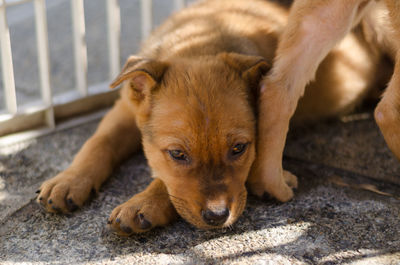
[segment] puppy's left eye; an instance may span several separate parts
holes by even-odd
[[[183,151],[179,150],[168,150],[169,155],[175,160],[177,161],[184,162],[188,162],[188,157]]]
[[[246,149],[248,144],[240,143],[232,147],[231,152],[231,156],[234,158],[238,157],[242,154],[243,154]]]

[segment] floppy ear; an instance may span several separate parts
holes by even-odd
[[[150,96],[152,89],[160,82],[165,71],[167,67],[166,63],[153,60],[149,59],[142,58],[137,56],[130,56],[124,66],[120,73],[114,80],[110,85],[110,88],[114,88],[121,84],[121,83],[125,81],[129,81],[131,99],[137,103],[139,103],[143,101]]]
[[[247,81],[251,89],[257,89],[258,91],[258,86],[261,79],[271,68],[271,64],[265,60],[265,58],[258,56],[246,55],[235,53],[222,53],[218,55],[230,66],[237,71],[238,71],[242,78]]]
[[[258,56],[245,55],[236,53],[220,53],[219,55],[225,62],[227,64],[239,73],[239,74],[247,83],[248,100],[253,109],[255,115],[258,116],[258,110],[257,105],[259,94],[260,89],[259,84],[262,78],[271,68],[271,64],[265,60],[265,58]]]

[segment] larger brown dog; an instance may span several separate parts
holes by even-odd
[[[43,183],[37,200],[50,212],[66,212],[74,210],[87,200],[91,190],[97,191],[118,163],[140,147],[141,141],[155,180],[146,189],[112,211],[109,223],[121,235],[147,231],[153,227],[165,225],[174,220],[178,213],[189,222],[200,228],[211,228],[227,226],[233,223],[243,211],[247,195],[245,184],[256,156],[257,135],[256,131],[258,84],[269,69],[275,53],[278,38],[284,30],[288,16],[287,10],[275,4],[260,0],[210,0],[201,2],[180,12],[167,20],[145,43],[139,55],[130,57],[111,87],[115,87],[122,83],[121,98],[103,120],[94,136],[90,138],[77,155],[69,168],[55,177]],[[360,33],[352,33],[323,61],[318,71],[316,81],[309,86],[305,97],[299,106],[297,116],[299,120],[328,117],[342,114],[349,111],[366,95],[369,88],[376,83],[376,67],[382,54],[371,47],[377,47]],[[288,100],[287,89],[278,94],[276,89],[269,90],[269,85],[263,89],[259,133],[264,142],[258,143],[258,147],[264,148],[249,180],[250,190],[258,195],[268,192],[281,201],[287,201],[294,195],[291,188],[297,186],[296,176],[281,170],[281,152],[282,124],[288,120],[286,106],[280,105]],[[271,162],[276,170],[265,175],[263,170],[272,168]],[[274,145],[274,133],[278,139],[278,145]],[[274,70],[272,77],[280,74]],[[285,31],[284,38],[291,34]],[[281,47],[277,54],[283,54]],[[272,157],[265,156],[270,152]]]
[[[307,96],[306,84],[316,76],[318,82],[318,72],[322,71],[324,62],[320,63],[338,42],[344,39],[353,28],[358,25],[363,31],[365,39],[371,54],[385,53],[396,63],[393,76],[383,97],[375,111],[375,118],[390,149],[400,160],[400,0],[384,0],[380,1],[366,0],[297,0],[292,6],[287,25],[281,37],[272,70],[263,81],[261,89],[258,137],[258,155],[248,182],[253,191],[259,195],[266,191],[282,200],[288,200],[293,196],[293,192],[284,180],[287,173],[282,168],[282,154],[290,119],[295,112],[298,101],[305,92],[306,97],[304,101],[314,108]],[[354,64],[358,59],[347,61],[348,71],[331,77],[345,79],[351,72],[360,70],[364,65]],[[368,82],[368,78],[364,79],[348,78],[348,85],[354,86],[354,91],[358,90],[360,82]],[[322,98],[313,98],[316,105],[325,104],[326,100]],[[319,93],[326,94],[325,87]],[[342,86],[337,86],[339,94]],[[372,63],[376,65],[373,60],[365,63]],[[350,97],[355,96],[351,92]]]

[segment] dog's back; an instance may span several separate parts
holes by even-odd
[[[372,46],[388,55],[394,60],[397,51],[395,42],[396,38],[394,36],[395,32],[393,29],[388,16],[389,12],[386,5],[381,1],[379,2],[374,2],[368,9],[366,13],[361,22],[362,27],[364,36],[367,42]]]
[[[221,52],[235,52],[250,55],[261,55],[269,61],[273,59],[278,37],[286,23],[288,11],[285,7],[268,1],[260,0],[251,1],[243,0],[207,0],[195,4],[181,12],[174,15],[158,28],[142,46],[141,55],[147,58],[167,59],[173,57],[190,57],[206,55],[215,55]]]
[[[178,12],[157,29],[143,45],[140,53],[142,57],[160,60],[168,60],[172,58],[189,58],[208,55],[216,55],[222,52],[234,52],[242,54],[263,56],[267,61],[272,62],[274,58],[279,37],[286,25],[289,13],[288,7],[274,2],[262,0],[249,1],[245,0],[205,0],[193,5],[183,12]],[[300,122],[343,115],[351,111],[364,99],[371,87],[376,86],[377,82],[382,82],[377,77],[379,72],[378,65],[384,51],[391,51],[391,45],[388,41],[388,29],[382,19],[377,19],[385,10],[384,5],[377,4],[377,8],[370,8],[358,29],[347,36],[327,57],[317,73],[316,81],[307,87],[305,95],[299,104],[294,120]],[[352,63],[350,70],[348,63],[349,59]]]

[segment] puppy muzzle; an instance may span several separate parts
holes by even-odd
[[[220,226],[224,224],[228,218],[230,214],[230,212],[228,208],[220,208],[222,209],[217,209],[209,210],[211,209],[203,210],[202,209],[201,215],[205,223],[211,226]]]

